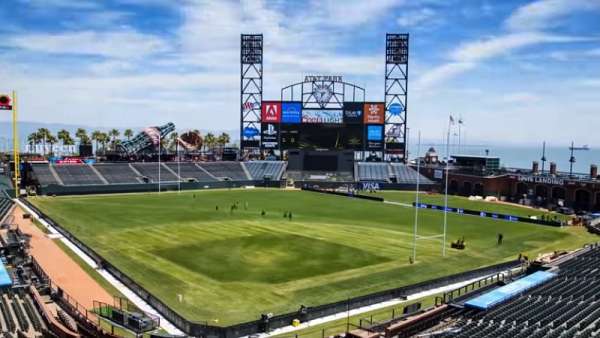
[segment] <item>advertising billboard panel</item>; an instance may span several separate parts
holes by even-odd
[[[379,150],[383,148],[383,125],[367,125],[366,128],[366,139],[367,141],[366,146],[367,150]]]
[[[364,103],[364,124],[383,124],[385,120],[385,107],[384,103]]]
[[[275,123],[261,123],[261,147],[265,149],[275,149],[279,147],[279,125]]]
[[[262,103],[261,116],[261,120],[263,123],[268,122],[278,123],[281,119],[281,102],[277,101],[263,101]]]
[[[302,112],[302,123],[308,123],[315,124],[313,123],[326,124],[339,124],[343,123],[343,110],[331,110],[309,109],[304,109]]]
[[[302,119],[302,102],[282,102],[282,108],[281,123],[301,123]]]
[[[364,104],[361,102],[344,102],[343,106],[344,110],[343,122],[347,124],[363,124],[363,109]]]

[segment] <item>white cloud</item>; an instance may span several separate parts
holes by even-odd
[[[398,25],[402,27],[410,27],[421,26],[424,24],[430,24],[433,19],[437,18],[437,12],[430,8],[425,7],[417,10],[404,11],[397,20]]]
[[[517,31],[538,30],[556,26],[560,23],[560,19],[565,16],[574,12],[589,10],[600,10],[600,1],[596,0],[538,0],[517,9],[506,21],[506,27],[511,30]]]
[[[377,21],[391,9],[404,3],[404,0],[380,0],[376,1],[354,0],[346,0],[342,2],[335,0],[314,0],[311,2],[312,8],[310,11],[323,20],[321,24],[332,26],[349,27]]]
[[[69,54],[101,56],[115,58],[132,58],[134,59],[169,50],[168,44],[163,40],[157,37],[128,30],[123,31],[105,32],[86,31],[78,32],[71,32],[55,34],[43,34],[41,33],[16,35],[5,40],[2,44],[6,46],[36,52],[40,52],[52,54]]]
[[[449,79],[455,76],[463,73],[473,68],[477,65],[471,62],[449,62],[436,67],[421,74],[417,79],[415,83],[415,89],[419,91],[425,91],[431,87],[444,82]]]
[[[533,93],[527,92],[516,92],[514,93],[508,93],[501,96],[501,101],[505,103],[530,104],[539,102],[543,99],[538,95]]]

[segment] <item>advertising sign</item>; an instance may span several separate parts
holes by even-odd
[[[302,117],[301,119],[302,113],[302,102],[282,102],[282,110],[281,123],[301,123]]]
[[[383,124],[385,120],[385,107],[384,103],[364,103],[364,124]]]
[[[366,137],[367,141],[366,148],[369,150],[379,150],[383,148],[383,125],[368,125],[366,129]]]
[[[273,149],[278,148],[279,129],[279,125],[274,123],[261,123],[261,144],[262,148],[269,149]]]
[[[363,121],[363,103],[359,102],[344,102],[344,111],[343,122],[349,124],[361,124]]]
[[[343,121],[343,110],[326,110],[304,109],[302,112],[302,123],[318,123],[341,124]]]
[[[0,110],[12,110],[11,99],[10,95],[0,94]]]
[[[403,110],[403,108],[401,104],[399,103],[394,103],[389,106],[388,110],[391,116],[400,116]]]
[[[280,122],[281,118],[281,102],[277,101],[263,101],[262,104],[261,114],[261,118],[262,122]]]
[[[248,101],[243,103],[242,106],[244,112],[248,112],[255,109],[258,109],[260,106],[258,102],[252,102]]]
[[[259,132],[257,128],[253,127],[245,127],[243,130],[243,134],[244,138],[249,139],[251,139],[259,135]]]

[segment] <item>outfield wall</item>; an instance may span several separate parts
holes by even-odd
[[[302,310],[273,316],[268,323],[258,320],[225,327],[220,327],[198,322],[189,321],[152,294],[108,261],[38,209],[25,198],[20,200],[37,213],[47,222],[89,256],[100,266],[120,281],[155,309],[164,317],[181,330],[189,335],[201,337],[230,338],[249,335],[291,325],[292,319],[299,319],[303,322],[351,310],[400,298],[404,298],[408,295],[490,275],[499,274],[507,270],[521,266],[522,262],[518,260],[510,261],[449,276],[401,287],[378,292],[332,303],[308,307]],[[260,314],[256,314],[258,318]]]

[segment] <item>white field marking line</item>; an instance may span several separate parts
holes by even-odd
[[[391,201],[384,200],[383,203],[388,204],[397,205],[405,207],[409,207],[410,208],[414,207],[413,205],[406,203]]]
[[[406,300],[398,298],[364,307],[342,312],[324,317],[319,318],[302,323],[299,326],[295,327],[291,325],[276,329],[268,333],[262,333],[257,336],[260,338],[265,338],[288,333],[289,333],[333,321],[346,318],[349,316],[353,316],[387,307],[389,307],[436,294],[453,290],[460,288],[482,279],[495,275],[497,274],[490,274],[462,282],[461,282],[408,295]],[[508,270],[499,273],[506,276],[509,270]],[[249,338],[246,336],[242,338]]]
[[[439,234],[441,235],[422,236],[417,236],[417,240],[421,240],[434,239],[438,238],[443,237],[443,234]]]
[[[94,269],[106,280],[124,295],[141,310],[156,316],[160,318],[160,327],[172,335],[184,335],[184,333],[176,327],[136,294],[130,289],[118,280],[107,271],[99,268],[95,261],[92,258],[82,251],[73,243],[69,239],[62,237],[58,231],[31,209],[19,200],[15,200],[16,203],[30,214],[44,226],[48,229],[51,234],[60,236],[61,241],[87,264]]]

